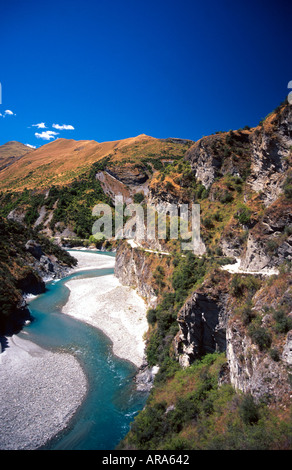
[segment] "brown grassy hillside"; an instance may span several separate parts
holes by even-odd
[[[82,141],[69,140],[60,138],[53,142],[47,144],[26,155],[0,172],[0,190],[15,190],[48,188],[53,185],[63,185],[67,184],[90,168],[92,164],[101,160],[106,157],[110,158],[111,163],[117,166],[121,164],[136,165],[142,160],[177,158],[182,157],[188,145],[181,141],[173,139],[160,140],[143,134],[135,137],[110,142]]]
[[[10,141],[5,144],[0,146],[0,171],[5,168],[9,166],[20,159],[21,158],[26,154],[33,151],[34,150],[29,147],[19,142],[15,141]]]

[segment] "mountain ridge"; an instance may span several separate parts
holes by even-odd
[[[146,146],[151,154],[164,149],[166,150],[174,146],[180,149],[181,143],[174,143],[141,134],[135,137],[119,140],[99,143],[92,140],[88,140],[76,141],[72,139],[57,139],[34,150],[27,155],[22,156],[20,161],[15,161],[8,167],[3,169],[0,173],[0,185],[1,189],[6,191],[12,189],[18,191],[26,188],[30,189],[39,188],[48,188],[53,184],[66,184],[70,182],[89,168],[91,164],[95,163],[105,158],[110,157],[115,162],[120,162],[134,158],[138,162],[145,154],[145,148]],[[139,157],[139,149],[142,145],[144,148]],[[44,173],[37,175],[37,171]]]

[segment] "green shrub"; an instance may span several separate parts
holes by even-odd
[[[150,337],[147,342],[146,350],[147,360],[149,366],[152,367],[158,364],[159,360],[159,355],[161,346],[161,342],[162,338],[158,328],[156,330],[151,333]]]
[[[247,302],[241,309],[241,317],[244,325],[246,326],[251,323],[252,320],[256,317],[256,313],[252,310],[252,304],[251,302]]]
[[[196,401],[195,397],[185,396],[187,397],[178,397],[174,410],[169,412],[168,417],[168,424],[173,432],[180,432],[184,424],[189,421],[195,418],[199,411],[199,407]]]
[[[150,407],[148,406],[145,411],[138,416],[132,425],[132,432],[134,437],[133,441],[138,449],[151,449],[164,436],[165,432],[163,425],[163,417],[165,413],[166,409],[165,402],[161,402],[155,404]]]
[[[251,275],[247,275],[247,276],[239,274],[235,274],[232,279],[231,284],[231,293],[236,297],[240,297],[247,292],[248,292],[249,296],[252,296],[260,287],[261,283],[260,279],[257,278]]]
[[[251,337],[253,342],[257,344],[261,352],[262,351],[270,348],[272,342],[272,338],[270,332],[265,328],[260,326],[256,326],[252,324],[249,329],[249,334]]]
[[[224,256],[223,255],[223,252],[221,247],[219,246],[217,246],[215,250],[215,254],[220,257]]]
[[[239,210],[235,216],[238,220],[241,225],[247,225],[250,223],[252,212],[247,206],[242,206]]]
[[[141,192],[137,193],[135,193],[134,196],[133,201],[134,199],[134,203],[140,204],[144,199],[144,194]]]
[[[278,309],[278,310],[274,312],[273,316],[276,322],[275,328],[278,333],[287,333],[291,328],[292,330],[292,319],[286,315],[283,309]]]
[[[194,199],[196,200],[205,199],[207,198],[209,194],[209,190],[200,182],[196,182],[195,180],[193,187]]]
[[[259,422],[260,416],[260,408],[255,402],[252,396],[253,395],[247,394],[243,399],[240,405],[239,410],[240,415],[244,423],[250,425],[254,425]]]
[[[227,188],[231,190],[232,191],[236,190],[238,193],[242,192],[242,187],[243,181],[239,176],[235,176],[230,174],[228,174],[226,180],[226,182]],[[240,148],[237,153],[242,154],[242,150]]]
[[[280,360],[280,356],[279,352],[277,348],[273,348],[271,349],[270,350],[270,357],[276,362],[278,362]]]
[[[270,255],[274,255],[276,252],[278,248],[278,244],[276,240],[272,239],[269,239],[266,244],[266,246],[267,250]]]
[[[217,222],[221,222],[223,219],[223,217],[221,213],[219,212],[221,211],[217,211],[214,215],[214,218]]]
[[[156,313],[155,309],[149,309],[147,312],[147,320],[149,324],[154,324],[157,320]]]
[[[176,437],[172,437],[169,441],[167,441],[163,448],[165,450],[171,450],[169,451],[178,450],[190,450],[190,442],[186,439],[183,438],[179,436],[174,436]]]
[[[284,183],[283,188],[284,193],[287,199],[292,199],[292,174],[290,171],[290,173],[287,177]]]
[[[214,225],[212,219],[209,217],[205,218],[203,221],[203,225],[204,225],[206,229],[210,229],[214,228]]]
[[[188,253],[185,258],[181,258],[179,264],[175,270],[173,274],[172,281],[172,285],[176,293],[176,300],[180,302],[186,297],[190,288],[195,285],[196,282],[205,275],[207,267],[206,267],[204,259],[196,258],[192,253]]]
[[[220,202],[224,204],[229,203],[233,201],[233,197],[231,193],[229,191],[225,190],[225,191],[221,196],[219,200],[220,200]]]

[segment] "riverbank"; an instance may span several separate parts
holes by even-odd
[[[113,256],[105,255],[99,253],[79,250],[67,250],[70,255],[77,259],[78,263],[76,267],[74,267],[72,272],[76,272],[84,270],[99,269],[110,268],[114,268],[115,263],[115,259]]]
[[[87,380],[81,366],[74,356],[65,353],[48,351],[29,341],[15,335],[7,338],[4,351],[0,354],[0,394],[1,398],[0,417],[1,428],[0,433],[0,450],[31,450],[39,448],[55,435],[66,427],[82,402],[87,392]]]
[[[148,325],[146,316],[147,306],[144,300],[138,295],[134,289],[122,285],[114,275],[108,275],[99,277],[86,279],[72,279],[65,284],[70,291],[70,295],[68,301],[61,311],[64,313],[70,315],[95,327],[100,329],[113,343],[113,353],[120,358],[125,359],[133,363],[138,367],[142,365],[144,357],[145,342],[143,337],[148,328]],[[110,256],[92,253],[68,251],[79,261],[76,270],[114,267],[115,259]]]

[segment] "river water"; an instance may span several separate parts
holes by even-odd
[[[146,393],[137,391],[133,379],[137,371],[134,365],[113,355],[111,342],[101,331],[60,312],[69,297],[69,289],[65,286],[65,282],[73,278],[84,278],[102,276],[113,274],[113,269],[106,269],[80,271],[60,280],[47,283],[47,289],[45,293],[40,295],[29,302],[29,309],[34,320],[29,326],[25,327],[21,336],[34,342],[43,348],[55,351],[62,351],[73,354],[79,361],[88,379],[88,394],[69,425],[65,430],[50,441],[44,448],[51,450],[113,450],[129,430],[129,426],[138,412],[144,407],[147,397]]]

